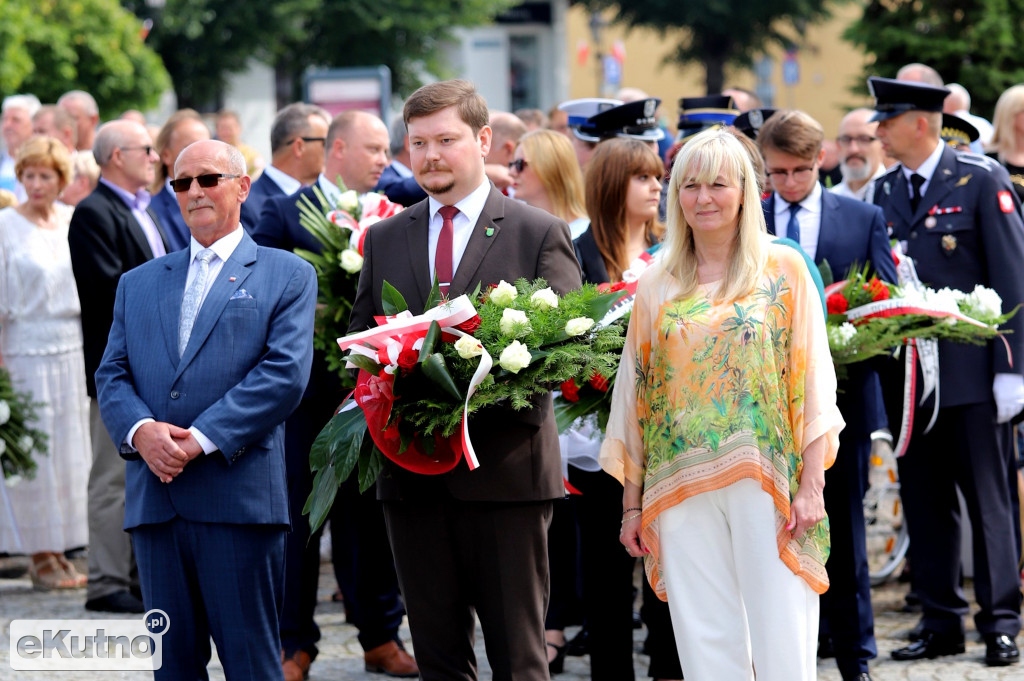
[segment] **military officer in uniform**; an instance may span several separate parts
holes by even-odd
[[[917,409],[912,440],[898,466],[916,588],[923,606],[921,639],[891,653],[895,660],[925,659],[964,652],[964,617],[969,609],[960,585],[960,512],[956,488],[962,491],[972,527],[975,595],[980,608],[974,620],[986,644],[985,662],[993,667],[1013,664],[1020,660],[1015,638],[1020,629],[1020,578],[1015,550],[1013,514],[1017,512],[1010,488],[1011,453],[1009,420],[1024,407],[1024,316],[1018,314],[1005,325],[1012,358],[999,340],[980,346],[939,342],[938,416],[930,432],[922,433],[932,409]],[[873,77],[868,82],[874,96],[878,135],[887,154],[900,162],[875,182],[874,202],[883,208],[890,234],[914,261],[920,278],[927,286],[971,292],[978,283],[997,291],[1006,311],[1024,301],[1024,279],[1019,271],[1024,258],[1024,233],[1019,204],[1005,169],[991,159],[950,148],[941,142],[942,106],[947,88]]]

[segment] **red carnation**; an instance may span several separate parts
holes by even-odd
[[[829,295],[826,301],[828,314],[844,314],[848,308],[848,302],[841,292],[837,292]]]
[[[867,284],[862,287],[872,295],[872,301],[878,301],[888,299],[890,296],[888,288],[876,277],[872,277]]]
[[[596,373],[590,378],[589,384],[595,389],[601,392],[607,392],[609,386],[608,381],[605,377]]]
[[[455,326],[455,328],[469,334],[475,333],[481,327],[481,319],[478,314],[473,316],[473,317]]]
[[[578,388],[573,379],[569,379],[561,384],[561,391],[564,398],[572,402],[577,402],[579,399]]]
[[[397,362],[399,367],[406,371],[411,370],[413,366],[417,363],[420,351],[411,349],[403,349],[400,353]]]

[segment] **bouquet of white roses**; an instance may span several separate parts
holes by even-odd
[[[313,528],[323,522],[337,488],[358,465],[360,488],[365,490],[375,481],[385,457],[404,468],[420,474],[440,474],[453,469],[463,458],[471,470],[479,465],[469,434],[469,418],[479,409],[504,404],[516,410],[533,408],[533,397],[547,392],[572,377],[611,376],[624,340],[622,325],[596,325],[625,292],[601,293],[593,285],[559,296],[541,278],[531,283],[522,278],[513,285],[502,281],[483,292],[443,302],[434,286],[423,315],[412,315],[400,293],[386,282],[381,296],[388,318],[376,328],[338,339],[339,345],[351,353],[345,359],[360,372],[354,394],[317,437],[309,458],[316,473],[313,492],[305,505]],[[371,438],[363,438],[368,426]]]

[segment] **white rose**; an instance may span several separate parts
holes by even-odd
[[[513,373],[517,373],[522,369],[527,367],[531,360],[531,356],[527,347],[518,341],[514,341],[502,350],[499,359],[499,365],[504,369]]]
[[[559,300],[557,294],[549,287],[536,291],[531,297],[531,305],[535,308],[541,311],[545,311],[558,307]]]
[[[2,454],[6,451],[7,445],[6,441],[1,438],[0,439],[0,454]]]
[[[504,335],[511,336],[530,331],[530,323],[528,317],[524,312],[510,308],[505,308],[499,325],[501,331]]]
[[[353,273],[358,273],[362,268],[364,258],[355,250],[351,249],[346,249],[342,251],[340,258],[340,265],[346,272]]]
[[[13,487],[21,482],[22,478],[20,475],[12,475],[4,480],[5,485],[9,488],[13,488]]]
[[[460,337],[455,343],[454,346],[461,358],[466,359],[481,356],[483,352],[483,345],[475,338],[469,335]]]
[[[337,202],[337,207],[353,216],[360,207],[359,198],[357,194],[354,190],[348,190],[340,195]]]
[[[0,400],[0,426],[8,422],[10,418],[11,413],[9,404],[5,400]]]
[[[583,334],[587,331],[594,325],[595,321],[588,317],[571,318],[566,324],[565,329],[566,334],[570,336],[575,336]]]
[[[497,286],[490,292],[490,300],[495,304],[504,307],[506,307],[514,301],[518,294],[517,288],[513,285],[501,280]]]
[[[31,451],[34,444],[33,440],[30,436],[26,434],[21,437],[18,442],[18,445],[21,450],[26,453]]]
[[[974,314],[981,319],[992,319],[999,316],[1002,312],[1002,302],[1001,298],[996,291],[978,284],[970,295],[966,296],[966,301]]]

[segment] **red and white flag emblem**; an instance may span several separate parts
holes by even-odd
[[[1005,190],[998,192],[998,200],[1001,211],[1005,213],[1010,213],[1014,211],[1014,206],[1012,197],[1009,191]]]

